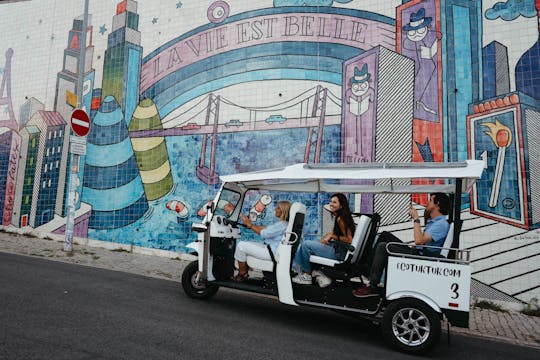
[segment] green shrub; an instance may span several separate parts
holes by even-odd
[[[531,299],[530,303],[526,304],[523,310],[522,311],[523,314],[531,316],[535,316],[540,317],[540,306],[538,303],[538,297],[537,299],[536,297]]]
[[[475,307],[483,309],[498,311],[502,312],[506,312],[506,310],[504,309],[499,305],[495,303],[485,300],[480,300],[475,303]]]

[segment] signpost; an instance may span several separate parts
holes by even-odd
[[[86,37],[88,25],[88,14],[89,0],[84,0],[84,9],[83,20],[80,43],[81,45],[78,64],[78,79],[76,91],[77,95],[77,108],[72,113],[70,121],[71,127],[76,136],[70,136],[70,167],[68,170],[70,173],[70,180],[68,184],[68,206],[66,220],[64,247],[64,252],[71,253],[73,250],[73,233],[75,212],[76,190],[76,184],[81,182],[78,176],[79,170],[80,155],[86,155],[86,136],[89,132],[90,128],[90,120],[86,112],[80,109],[83,107],[83,83],[85,67],[86,49]]]
[[[90,130],[90,121],[89,117],[85,111],[80,109],[75,109],[72,114],[70,120],[71,127],[75,135],[70,135],[70,146],[71,160],[69,188],[68,205],[64,245],[64,252],[72,252],[73,248],[73,233],[76,196],[76,184],[81,181],[78,177],[80,156],[86,155],[86,136]]]

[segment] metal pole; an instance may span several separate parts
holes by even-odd
[[[460,245],[459,238],[461,230],[462,223],[461,216],[461,208],[462,186],[462,178],[456,179],[454,199],[454,220],[453,218],[454,224],[454,231],[452,245],[451,247],[454,248],[459,249]],[[453,249],[449,255],[449,258],[456,259],[457,254]]]
[[[75,198],[76,190],[75,185],[78,179],[79,167],[79,163],[80,159],[79,155],[73,154],[70,149],[70,166],[68,170],[70,173],[70,180],[68,184],[68,207],[66,219],[66,224],[64,244],[64,251],[70,253],[73,251],[73,234],[75,211]],[[77,108],[82,109],[83,107],[83,88],[85,67],[86,47],[86,37],[88,25],[88,14],[89,0],[84,0],[84,8],[82,28],[80,42],[81,45],[78,71],[77,92]],[[71,146],[71,140],[68,145]]]

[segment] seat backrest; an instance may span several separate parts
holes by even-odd
[[[371,221],[368,235],[361,248],[355,263],[360,265],[362,271],[368,274],[370,270],[371,266],[372,258],[371,259],[372,253],[373,243],[374,243],[378,230],[381,218],[378,213],[371,214]]]
[[[293,258],[301,240],[304,223],[306,208],[304,204],[298,202],[294,202],[291,206],[289,213],[289,219],[284,238],[287,242],[292,241],[297,240],[292,246],[292,250],[291,254],[292,258]],[[296,234],[296,236],[291,234]]]
[[[354,247],[354,251],[348,251],[345,257],[346,260],[350,258],[351,263],[355,262],[360,252],[360,250],[368,235],[371,222],[371,218],[365,215],[361,215],[358,221],[354,235],[350,244]]]
[[[452,245],[454,234],[454,222],[450,223],[448,233],[442,246],[443,248],[440,253],[441,256],[446,258],[448,257],[449,249]]]

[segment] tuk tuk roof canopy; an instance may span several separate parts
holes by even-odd
[[[301,163],[281,168],[220,176],[221,181],[225,183],[236,183],[249,189],[255,189],[294,192],[337,192],[360,193],[432,193],[437,192],[456,193],[456,179],[462,179],[462,192],[469,192],[475,181],[481,178],[484,167],[484,162],[479,160],[467,160],[462,162],[431,163],[371,163],[349,164],[334,163],[320,164],[311,164]],[[411,179],[420,179],[427,180],[420,184],[413,183]]]

